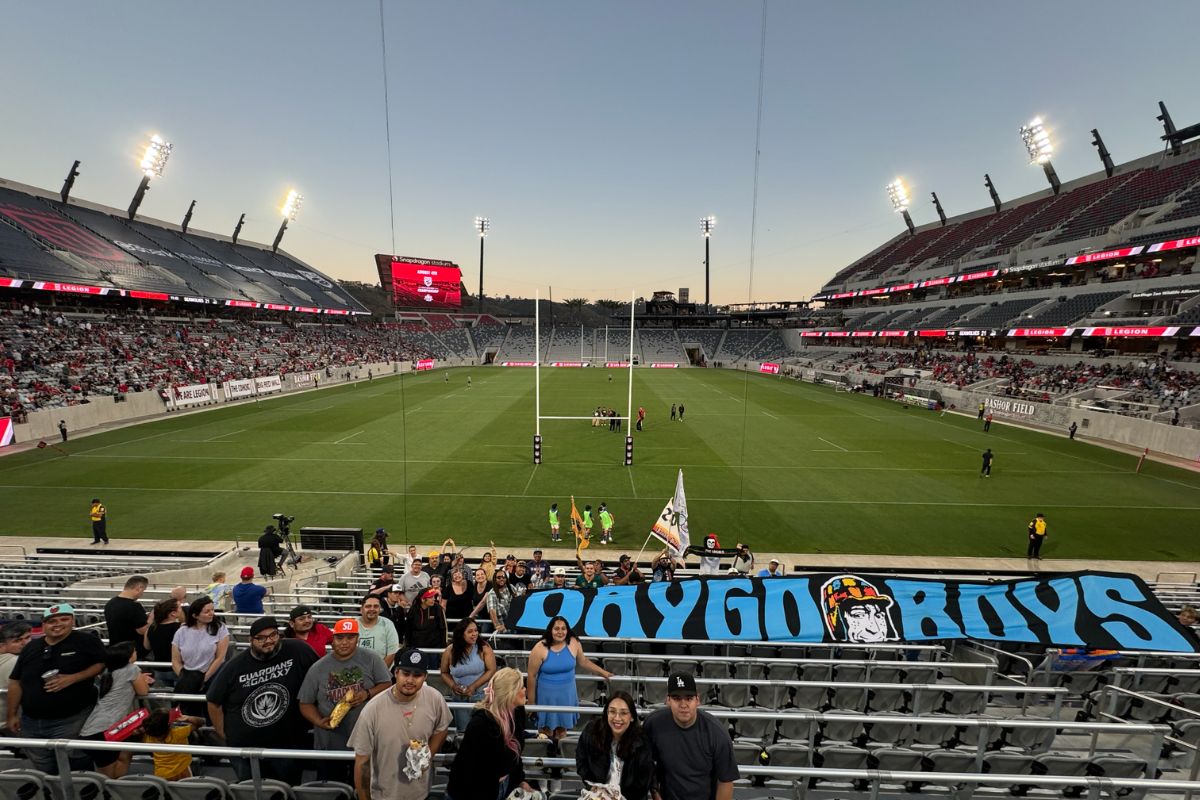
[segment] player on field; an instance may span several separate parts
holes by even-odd
[[[591,531],[594,524],[592,514],[592,507],[589,505],[585,505],[583,515],[584,539],[590,539]]]
[[[982,464],[980,474],[980,478],[990,478],[991,468],[994,457],[994,455],[989,447],[982,455]]]
[[[549,510],[549,521],[551,532],[552,542],[557,542],[561,541],[560,533],[559,516],[557,503],[552,503]]]
[[[612,531],[615,521],[613,517],[607,508],[606,504],[602,503],[599,508],[599,516],[602,529],[602,533],[600,541],[603,544],[612,544]]]

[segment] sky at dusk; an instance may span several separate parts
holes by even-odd
[[[699,217],[714,214],[712,301],[805,299],[841,268],[903,229],[882,188],[897,174],[909,181],[917,225],[935,219],[931,189],[951,215],[989,204],[982,173],[989,172],[1004,200],[1045,188],[1041,170],[1028,164],[1017,129],[1037,113],[1054,132],[1056,171],[1065,182],[1101,168],[1089,135],[1097,126],[1118,163],[1159,150],[1158,100],[1166,101],[1179,127],[1200,121],[1194,62],[1200,2],[1050,2],[768,2],[754,267],[751,275],[751,238],[762,3],[739,0],[384,2],[395,215],[390,214],[379,3],[359,0],[169,3],[4,0],[0,55],[6,74],[0,118],[0,177],[57,191],[73,159],[83,161],[73,196],[124,209],[137,186],[140,145],[155,131],[176,145],[163,177],[154,181],[140,212],[176,223],[195,198],[193,228],[227,234],[244,211],[243,239],[270,244],[280,221],[277,209],[291,186],[306,195],[282,248],[334,277],[374,282],[374,252],[451,260],[463,267],[468,291],[476,292],[479,249],[472,218],[486,214],[493,223],[486,245],[486,294],[623,299],[686,286],[702,301],[704,276]]]

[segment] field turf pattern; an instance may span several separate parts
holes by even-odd
[[[92,495],[107,503],[111,538],[224,538],[256,536],[275,512],[295,515],[297,526],[388,528],[394,545],[454,538],[460,546],[525,549],[548,542],[547,507],[557,500],[566,530],[571,494],[580,507],[607,502],[617,521],[615,546],[595,550],[610,557],[639,548],[650,525],[674,490],[677,469],[684,470],[693,541],[714,530],[725,547],[743,539],[760,552],[852,553],[999,557],[1024,555],[1027,522],[1038,510],[1046,514],[1050,533],[1042,552],[1046,558],[1200,560],[1200,474],[1151,462],[1135,475],[1135,456],[995,422],[987,435],[974,418],[946,415],[770,376],[714,370],[634,370],[634,405],[648,409],[646,430],[635,434],[635,466],[622,466],[624,437],[584,421],[544,421],[544,464],[532,466],[533,369],[464,368],[407,375],[184,415],[73,440],[67,458],[47,448],[0,458],[0,534],[91,537],[86,514]],[[598,403],[625,409],[626,371],[559,369],[542,369],[543,415],[588,415]],[[996,455],[991,479],[979,478],[980,454],[989,445]],[[686,421],[669,421],[671,402],[686,403]]]

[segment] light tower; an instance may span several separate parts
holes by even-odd
[[[1051,158],[1054,148],[1043,121],[1040,117],[1035,117],[1027,124],[1020,128],[1020,134],[1029,156],[1031,164],[1041,164],[1054,194],[1059,194],[1061,184],[1051,162]]]
[[[139,167],[143,175],[128,210],[128,219],[133,219],[148,189],[151,178],[160,177],[173,149],[173,144],[164,141],[158,134],[153,134],[146,146]]]
[[[902,179],[897,178],[892,182],[886,185],[886,190],[894,211],[901,213],[911,236],[915,234],[915,227],[908,210],[910,203],[908,190]]]
[[[701,218],[700,223],[701,229],[705,244],[705,302],[706,310],[711,309],[710,298],[710,242],[711,236],[716,224],[716,218],[712,215]]]
[[[283,218],[279,229],[272,245],[272,252],[276,253],[290,221],[294,221],[303,203],[304,197],[297,190],[293,189],[288,192],[280,212]]]
[[[490,229],[490,219],[482,216],[476,216],[474,219],[474,227],[479,237],[480,246],[479,265],[479,283],[477,303],[478,312],[482,314],[484,309],[484,286],[483,282],[484,268],[484,246],[486,237]]]

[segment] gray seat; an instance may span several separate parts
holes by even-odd
[[[809,741],[813,731],[819,730],[819,722],[816,726],[808,715],[783,712],[778,717],[778,730],[781,738],[791,741]]]
[[[232,796],[227,782],[215,777],[204,776],[187,778],[169,783],[169,790],[172,800],[227,800]]]
[[[49,797],[44,774],[33,769],[14,769],[0,772],[0,796],[7,800],[42,800]]]
[[[811,765],[812,751],[807,746],[791,744],[776,744],[765,748],[772,766],[793,767],[806,767]]]
[[[792,702],[795,707],[803,709],[820,710],[826,705],[827,697],[829,691],[828,687],[818,686],[794,685],[794,691],[792,695]]]
[[[962,745],[972,750],[982,745],[986,751],[998,749],[1005,736],[1005,730],[1001,726],[1001,718],[991,715],[976,715],[975,720],[986,724],[978,726],[964,726],[958,734]]]
[[[290,784],[281,781],[272,779],[263,779],[261,796],[262,800],[297,800]],[[259,796],[256,792],[252,780],[247,780],[228,785],[234,800],[258,800]]]
[[[116,780],[109,779],[106,783],[106,789],[112,800],[169,800],[169,783],[165,780],[154,775],[144,774],[128,774]]]
[[[762,747],[759,743],[739,741],[733,743],[733,749],[735,761],[739,766],[759,766],[759,760],[760,754],[764,752]]]
[[[750,698],[750,684],[746,683],[724,683],[720,685],[717,702],[721,705],[730,708],[741,708],[749,704]]]
[[[964,750],[940,749],[925,752],[925,764],[930,772],[957,773],[972,773],[976,771],[976,755]]]
[[[865,711],[867,706],[867,696],[868,690],[864,688],[844,688],[836,687],[829,693],[828,704],[831,710],[860,713]]]
[[[775,662],[767,665],[765,679],[772,681],[793,681],[797,679],[797,670],[794,664],[786,662]]]
[[[823,741],[838,742],[855,742],[864,734],[864,726],[863,722],[855,720],[824,720],[819,727]]]
[[[984,756],[984,771],[990,774],[1019,776],[1032,775],[1034,770],[1035,760],[1032,756],[1019,753],[989,753]],[[1029,782],[1015,782],[1008,787],[1011,794],[1021,795],[1026,794],[1033,785]]]
[[[776,731],[776,720],[766,717],[747,717],[735,718],[736,738],[769,743],[774,740]]]
[[[882,714],[873,716],[867,727],[867,732],[870,742],[890,746],[905,746],[914,738],[915,728],[912,718],[902,715],[895,715]]]
[[[1137,778],[1146,777],[1147,761],[1141,758],[1109,755],[1092,757],[1088,770],[1089,774],[1107,778]]]
[[[559,741],[559,750],[561,757],[565,758],[574,759],[578,743],[578,738],[569,737]]]
[[[888,772],[922,771],[924,756],[921,752],[901,747],[889,747],[872,748],[868,761],[868,768]]]
[[[913,742],[937,748],[943,748],[956,737],[957,726],[951,723],[945,723],[940,721],[937,714],[921,718],[917,722],[913,737]]]
[[[867,670],[865,665],[850,664],[848,665],[840,665],[836,667],[833,673],[833,680],[844,682],[866,682]]]
[[[754,701],[755,705],[771,709],[781,709],[786,707],[791,700],[791,693],[788,686],[779,684],[766,684],[755,687]]]
[[[943,691],[933,688],[917,688],[912,691],[912,695],[909,701],[909,709],[913,714],[926,715],[936,712],[940,709],[944,701]]]
[[[980,713],[986,706],[987,699],[985,691],[949,691],[944,693],[945,697],[944,708],[945,713],[956,716],[970,716]]]
[[[887,712],[898,711],[906,706],[906,693],[898,684],[896,688],[879,688],[868,690],[867,710],[871,712]]]
[[[1091,760],[1085,756],[1079,756],[1055,753],[1051,753],[1037,756],[1035,760],[1042,770],[1048,775],[1060,777],[1083,777],[1087,775],[1087,769]],[[1068,789],[1066,794],[1078,794],[1079,790],[1073,791]]]
[[[936,666],[931,664],[920,664],[904,668],[904,682],[909,683],[930,684],[938,682],[938,670]]]
[[[106,797],[104,788],[107,781],[107,777],[99,773],[88,771],[72,771],[70,774],[75,800],[102,800]],[[50,796],[58,800],[65,798],[66,794],[63,789],[63,775],[46,775],[45,780]]]
[[[839,745],[820,747],[815,760],[820,767],[828,769],[866,770],[868,765],[869,751],[863,748]],[[821,783],[846,783],[844,779],[822,780]],[[856,788],[865,788],[866,781],[852,781]]]
[[[355,800],[356,796],[355,788],[347,784],[334,781],[317,781],[299,784],[293,788],[297,800]]]
[[[1015,747],[1024,752],[1035,755],[1049,752],[1057,734],[1057,729],[1049,725],[1035,727],[1026,727],[1006,726],[1003,731],[1004,737],[1003,744],[1007,747]],[[1013,718],[1039,721],[1046,721],[1042,718],[1025,716]]]

